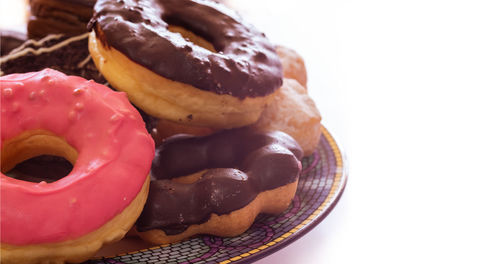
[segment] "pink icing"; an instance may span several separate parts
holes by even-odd
[[[124,93],[117,93],[107,87],[79,77],[65,75],[54,70],[46,69],[41,72],[9,75],[0,78],[1,100],[1,144],[25,131],[40,129],[49,131],[64,139],[78,151],[79,155],[72,171],[65,177],[53,183],[34,183],[17,180],[0,174],[1,218],[1,243],[21,245],[58,242],[77,238],[99,228],[126,208],[139,192],[147,177],[154,154],[154,143],[146,130],[140,114],[132,107]]]

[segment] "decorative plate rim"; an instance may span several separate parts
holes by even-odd
[[[348,173],[348,167],[347,158],[344,149],[339,144],[328,130],[322,125],[321,128],[322,136],[323,134],[335,154],[335,158],[337,159],[337,168],[334,178],[340,177],[338,185],[333,184],[328,197],[323,202],[320,207],[311,214],[312,215],[297,226],[306,225],[308,226],[299,229],[287,238],[280,241],[280,242],[268,247],[266,250],[266,254],[252,254],[239,260],[234,261],[228,260],[219,263],[221,264],[232,263],[251,263],[264,258],[286,247],[301,238],[312,230],[330,214],[342,196],[347,183]],[[278,238],[266,244],[266,245],[275,241],[280,238]],[[312,216],[316,214],[317,213],[316,217],[309,219]],[[329,203],[327,207],[324,206]]]

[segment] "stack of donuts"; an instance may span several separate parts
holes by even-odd
[[[127,232],[154,244],[172,243],[198,234],[237,236],[249,228],[259,213],[279,214],[287,209],[295,194],[302,166],[300,159],[315,152],[320,136],[320,115],[306,88],[307,78],[304,61],[293,49],[272,44],[265,35],[232,10],[213,0],[105,0],[89,1],[31,0],[33,14],[28,25],[28,36],[33,38],[19,45],[20,39],[2,37],[2,42],[18,43],[0,56],[1,120],[1,263],[51,263],[80,262],[90,258],[104,245],[120,240]],[[47,170],[38,169],[36,175],[25,175],[17,169],[20,164],[31,162],[41,156],[62,157],[72,165],[69,174],[56,178],[47,176]],[[92,8],[91,16],[78,5]],[[87,24],[86,32],[82,31],[81,23]]]

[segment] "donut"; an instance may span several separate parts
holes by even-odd
[[[287,208],[294,197],[301,168],[302,149],[290,136],[282,132],[258,133],[246,127],[223,131],[204,137],[181,134],[169,138],[157,148],[151,171],[152,179],[149,196],[144,209],[136,224],[136,229],[140,237],[153,244],[162,244],[174,242],[198,234],[209,234],[221,236],[236,236],[247,230],[259,213],[279,214]]]
[[[129,103],[125,94],[115,92],[107,87],[79,77],[65,75],[55,70],[47,69],[38,72],[6,75],[0,78],[1,96],[1,162],[0,189],[1,263],[51,263],[80,262],[89,258],[104,244],[121,239],[137,219],[147,198],[149,183],[149,172],[154,153],[154,144],[139,114]],[[24,160],[44,154],[62,157],[73,164],[73,168],[67,176],[53,182],[29,182],[9,177],[8,172],[17,164]]]
[[[305,108],[314,113],[314,121],[308,124],[304,127],[290,129],[289,127],[286,132],[291,135],[298,136],[298,140],[306,155],[310,155],[317,145],[321,133],[319,123],[321,119],[312,99],[306,95],[302,95],[305,101]],[[186,125],[177,123],[163,119],[160,120],[150,116],[147,117],[155,120],[154,124],[150,132],[157,144],[159,144],[165,139],[176,134],[182,133],[199,136],[204,136],[212,134],[219,130],[208,127]],[[307,73],[304,59],[294,50],[285,46],[277,45],[276,51],[283,66],[283,78],[294,79],[301,84],[303,88],[307,89]],[[269,129],[270,122],[275,121],[280,122],[282,121],[269,118],[274,115],[274,118],[278,118],[282,115],[289,115],[298,111],[303,112],[308,110],[300,109],[300,104],[297,109],[291,108],[292,112],[285,112],[281,111],[280,114],[274,114],[270,110],[264,111],[261,117],[261,121],[258,126],[263,128],[268,127],[267,131],[271,131],[274,129]],[[297,97],[295,90],[287,88],[287,91],[276,92],[282,97],[288,94],[293,97]],[[278,108],[276,104],[284,105],[292,99],[285,99],[285,101],[273,102],[269,103],[276,105],[269,109]],[[311,134],[304,134],[304,131],[307,131],[308,125],[312,125]],[[279,123],[282,125],[273,127],[279,130],[283,127],[283,123]],[[273,100],[282,100],[279,96]],[[301,129],[305,130],[301,132],[296,131]],[[297,89],[300,93],[303,89]]]
[[[87,32],[86,26],[92,16],[93,6],[95,4],[95,0],[30,0],[30,9],[31,15],[28,21],[27,29],[29,38],[39,39],[51,34],[62,34],[70,36],[83,34]]]
[[[283,77],[285,78],[294,79],[298,82],[305,88],[307,89],[307,73],[304,60],[296,51],[290,48],[281,45],[277,45],[276,51],[279,57],[283,67]]]
[[[29,72],[40,71],[46,68],[51,68],[69,75],[76,75],[105,85],[107,82],[103,75],[98,71],[92,60],[88,51],[88,32],[83,34],[71,37],[60,34],[51,34],[39,40],[30,39],[19,45],[8,54],[4,56],[0,57],[0,76],[15,73],[25,73]]]
[[[192,0],[182,1],[137,0],[132,1],[98,0],[94,7],[94,15],[88,25],[92,31],[89,37],[89,50],[96,65],[113,87],[126,92],[133,103],[147,113],[155,117],[189,125],[216,128],[231,128],[244,126],[255,122],[282,82],[282,67],[274,47],[265,36],[233,11],[216,2],[207,0],[196,1]]]
[[[306,89],[297,81],[293,79],[289,79],[285,78],[283,85],[279,90],[273,101],[267,107],[258,121],[254,124],[250,126],[260,132],[279,130],[291,135],[299,144],[303,150],[305,156],[312,154],[316,149],[320,139],[321,133],[321,116],[314,102],[308,94]]]

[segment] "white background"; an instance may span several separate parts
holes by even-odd
[[[500,92],[500,1],[420,0],[416,1],[362,0],[307,1],[233,0],[228,1],[274,41],[296,49],[306,60],[309,76],[309,90],[323,116],[323,123],[345,149],[349,160],[350,176],[343,197],[330,215],[306,236],[282,250],[258,262],[259,264],[280,263],[500,263]],[[18,0],[1,0],[0,17],[3,25],[15,25],[15,20],[4,21],[7,6]]]
[[[329,216],[306,236],[282,250],[257,262],[261,264],[274,263],[500,263],[500,1],[468,1],[422,0],[416,1],[360,0],[310,1],[232,0],[235,6],[274,41],[292,47],[304,56],[308,67],[309,89],[323,116],[323,123],[343,146],[349,159],[349,179],[343,197]]]

